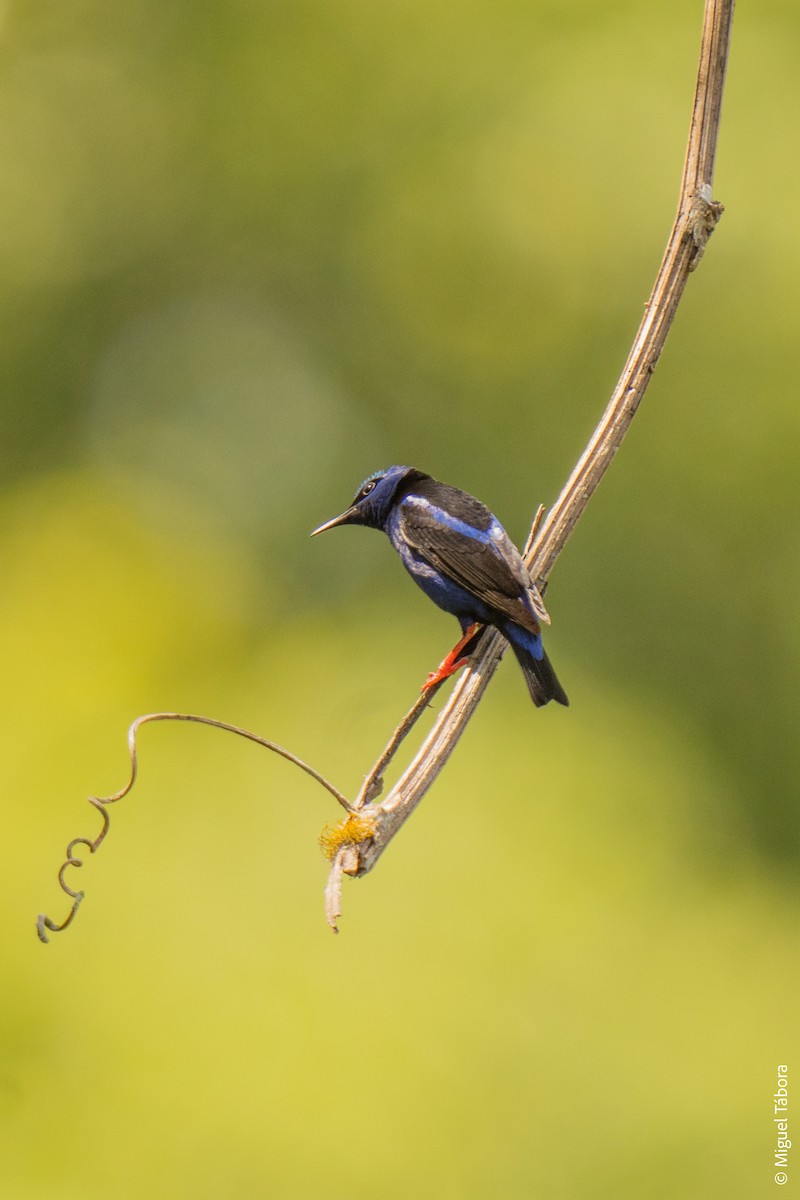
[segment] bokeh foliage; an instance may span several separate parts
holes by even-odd
[[[376,466],[409,461],[482,496],[521,540],[538,501],[552,502],[601,411],[634,332],[672,218],[697,56],[701,3],[405,0],[72,3],[6,5],[2,29],[0,196],[2,662],[5,928],[0,1113],[4,1186],[13,1198],[335,1196],[755,1197],[771,1189],[775,1066],[800,1061],[789,1000],[798,993],[798,568],[796,347],[798,258],[796,125],[800,18],[794,5],[768,0],[737,13],[715,193],[727,206],[628,441],[552,577],[549,645],[573,708],[533,713],[513,664],[504,665],[447,773],[372,877],[346,888],[342,937],[323,928],[318,827],[336,815],[308,781],[279,761],[208,730],[161,726],[144,730],[142,780],[114,816],[110,841],[82,873],[88,899],[74,928],[43,950],[32,933],[37,911],[62,912],[52,876],[68,837],[96,828],[83,794],[114,791],[125,780],[124,731],[137,713],[174,707],[241,722],[293,747],[350,792],[457,629],[410,585],[385,543],[362,530],[306,540]]]

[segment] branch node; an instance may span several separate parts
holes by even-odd
[[[724,205],[711,199],[711,186],[705,183],[697,192],[692,202],[687,220],[687,231],[693,242],[694,250],[689,265],[689,271],[694,271],[702,258],[708,241],[724,211]]]
[[[319,843],[325,857],[331,861],[335,860],[341,849],[346,845],[355,846],[372,838],[377,830],[377,820],[373,811],[362,811],[358,813],[350,813],[338,823],[325,825],[320,835]]]

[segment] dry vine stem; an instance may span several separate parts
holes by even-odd
[[[637,410],[664,345],[690,272],[694,269],[724,208],[712,199],[713,176],[734,5],[734,0],[706,0],[698,75],[677,213],[655,284],[624,369],[601,420],[579,462],[533,542],[525,559],[540,590],[545,587],[553,566],[616,453]],[[373,835],[333,858],[327,895],[327,917],[334,929],[340,912],[341,873],[359,877],[371,870],[393,837],[416,808],[445,765],[497,667],[507,643],[497,631],[487,631],[482,637],[474,662],[458,682],[444,710],[414,760],[383,801],[367,800],[376,823]],[[367,797],[363,792],[356,805],[363,805]]]
[[[555,562],[616,453],[643,396],[664,345],[690,272],[694,269],[723,210],[712,198],[713,176],[734,0],[706,0],[697,84],[677,213],[658,275],[633,346],[612,397],[584,453],[542,526],[540,509],[524,558],[539,589],[544,590]],[[139,725],[156,720],[194,721],[231,731],[273,750],[300,766],[331,792],[347,813],[340,825],[326,831],[321,841],[332,863],[326,892],[326,916],[334,931],[341,911],[342,876],[362,876],[371,870],[386,847],[423,798],[447,762],[498,665],[507,643],[497,631],[486,629],[476,642],[471,663],[453,690],[451,697],[412,763],[384,799],[380,800],[385,770],[428,705],[434,689],[421,696],[401,722],[352,804],[317,772],[278,745],[249,732],[211,718],[171,713],[153,714],[137,719],[129,733],[131,772],[128,784],[111,798],[89,800],[103,816],[103,827],[96,839],[76,838],[70,844],[58,880],[73,902],[71,912],[60,926],[41,914],[37,926],[40,939],[47,941],[47,930],[58,931],[70,924],[84,895],[65,884],[64,869],[83,865],[73,852],[80,844],[93,853],[105,838],[109,822],[107,806],[129,793],[137,772],[136,735]]]

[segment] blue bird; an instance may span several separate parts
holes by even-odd
[[[414,468],[397,465],[371,475],[361,486],[348,510],[314,530],[312,536],[342,524],[365,525],[385,532],[414,581],[439,607],[458,618],[463,636],[425,683],[426,690],[466,664],[481,625],[494,625],[508,640],[522,668],[532,700],[538,708],[552,700],[567,706],[568,700],[542,647],[541,622],[550,623],[545,606],[516,547],[490,510],[470,494],[443,483]]]

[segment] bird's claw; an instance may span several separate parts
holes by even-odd
[[[459,669],[468,664],[473,639],[481,627],[475,623],[468,627],[461,639],[441,663],[437,669],[429,674],[421,690],[424,693],[445,680]],[[465,648],[469,652],[465,655],[461,655]]]
[[[446,658],[436,670],[428,675],[421,689],[424,692],[444,681],[461,668],[467,665],[467,658],[462,658],[454,662],[449,662]]]

